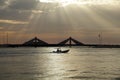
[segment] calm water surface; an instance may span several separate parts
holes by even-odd
[[[87,48],[75,47],[71,48],[69,53],[63,54],[51,53],[49,53],[55,49],[53,47],[49,48],[50,47],[45,47],[43,48],[0,48],[0,80],[120,80],[120,49],[118,48]],[[64,49],[69,49],[67,48],[61,48]]]

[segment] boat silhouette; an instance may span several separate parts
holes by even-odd
[[[68,49],[66,50],[62,50],[59,48],[58,47],[56,51],[53,51],[53,53],[67,53],[71,50]]]

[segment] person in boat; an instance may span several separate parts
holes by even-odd
[[[59,48],[57,48],[57,52],[61,52],[61,49]]]

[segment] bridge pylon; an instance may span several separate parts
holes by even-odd
[[[75,39],[71,37],[68,38],[59,43],[58,44],[58,45],[63,46],[67,45],[70,46],[74,45],[75,46],[81,46],[79,45],[83,46],[84,44],[83,43],[78,41]]]

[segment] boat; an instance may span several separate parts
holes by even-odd
[[[58,48],[55,52],[54,50],[53,53],[66,53],[70,51],[69,49],[67,50],[62,50]]]

